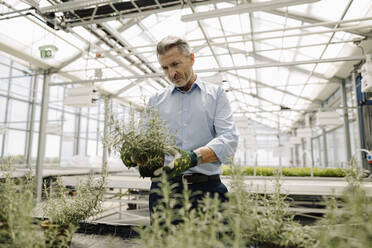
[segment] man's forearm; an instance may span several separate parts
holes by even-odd
[[[202,147],[199,148],[195,150],[197,150],[201,153],[202,159],[201,165],[202,164],[216,162],[219,160],[218,158],[212,149],[206,146]]]

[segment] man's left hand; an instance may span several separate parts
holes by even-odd
[[[197,158],[196,154],[192,151],[191,152],[182,150],[177,148],[176,148],[174,153],[174,157],[172,161],[168,164],[154,171],[154,178],[153,176],[151,181],[156,182],[160,181],[160,177],[163,171],[167,174],[169,180],[179,175],[183,172],[197,165]]]

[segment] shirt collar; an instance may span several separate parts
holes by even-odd
[[[199,88],[202,90],[204,90],[204,86],[198,78],[197,78],[192,85],[189,92],[191,92],[196,88],[198,87]],[[178,91],[182,93],[187,93],[181,90],[174,86],[176,85],[172,84],[171,93],[175,93],[173,92]]]

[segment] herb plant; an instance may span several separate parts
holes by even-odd
[[[102,176],[99,180],[94,180],[93,174],[89,174],[87,181],[80,181],[76,189],[76,196],[69,195],[67,189],[62,183],[60,178],[57,179],[57,184],[55,189],[56,193],[55,195],[51,195],[45,190],[44,190],[47,200],[42,205],[43,215],[49,219],[46,222],[42,223],[46,240],[47,247],[69,247],[69,242],[71,241],[72,235],[77,229],[80,223],[97,214],[101,211],[101,204],[103,200],[104,190],[106,179],[106,168],[105,166]]]
[[[170,134],[166,126],[165,122],[161,120],[159,114],[147,108],[142,114],[137,123],[132,114],[130,121],[117,120],[113,115],[109,124],[110,130],[108,137],[104,141],[115,153],[119,154],[126,166],[130,167],[138,165],[139,172],[142,177],[149,177],[153,176],[153,172],[164,165],[164,158],[166,154],[174,154],[175,148],[171,145],[174,145],[174,135]]]
[[[272,194],[261,195],[250,193],[247,189],[242,177],[241,168],[237,167],[232,167],[233,181],[228,203],[221,203],[216,197],[206,197],[200,204],[200,208],[190,210],[189,194],[187,190],[181,195],[170,197],[172,187],[167,180],[163,180],[161,189],[159,193],[163,195],[163,203],[153,215],[151,227],[140,229],[141,247],[191,247],[195,248],[214,247],[231,247],[235,248],[246,247],[274,247],[278,248],[291,247],[313,247],[316,241],[312,236],[312,231],[309,227],[305,227],[293,220],[294,214],[290,212],[284,196],[280,194],[280,184],[277,180],[276,192]],[[181,209],[173,209],[177,203],[182,202],[183,206]],[[174,221],[181,221],[175,226]]]
[[[366,190],[362,188],[363,176],[364,178],[363,171],[356,166],[356,161],[353,157],[350,163],[350,168],[346,172],[346,179],[349,185],[339,201],[335,197],[328,202],[327,207],[328,211],[325,216],[317,225],[318,232],[315,234],[318,241],[317,247],[326,247],[330,248],[337,247],[344,247],[363,248],[372,246],[372,200],[371,196],[367,194]]]
[[[5,248],[18,248],[31,247],[29,248],[43,247],[43,240],[39,233],[39,227],[31,216],[34,206],[34,202],[33,187],[34,185],[31,174],[26,175],[26,177],[13,177],[11,169],[9,164],[5,165],[1,165],[0,171],[2,175],[0,185],[0,247]]]

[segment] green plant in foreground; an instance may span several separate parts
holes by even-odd
[[[242,177],[242,169],[238,167],[231,167],[233,180],[228,203],[221,203],[217,198],[207,197],[202,201],[199,208],[190,210],[189,194],[187,190],[175,198],[169,197],[172,188],[166,180],[162,181],[161,193],[164,197],[162,206],[154,213],[151,226],[139,230],[141,247],[191,247],[195,248],[214,247],[276,247],[314,247],[315,241],[311,235],[311,230],[294,221],[292,213],[288,211],[288,206],[280,192],[280,185],[278,180],[275,193],[263,195],[253,194],[247,190]],[[174,205],[182,203],[183,207],[175,210]],[[178,225],[173,224],[175,220],[181,221]]]
[[[1,165],[0,175],[2,175],[0,185],[0,247],[5,248],[30,248],[43,247],[43,240],[39,233],[39,226],[35,223],[31,215],[34,207],[33,182],[31,174],[29,174],[25,177],[19,178],[13,177],[10,165]]]
[[[222,224],[223,220],[223,216],[221,212],[221,205],[217,198],[205,198],[200,209],[190,209],[191,205],[190,198],[190,193],[187,189],[180,195],[172,193],[173,186],[163,177],[162,186],[158,193],[163,195],[162,204],[159,205],[152,217],[152,226],[143,228],[137,230],[140,234],[140,247],[172,247],[187,248],[191,247],[196,248],[213,247],[220,248],[225,247],[223,242],[219,238],[220,234],[226,230],[225,226]],[[183,207],[175,210],[175,206],[181,203]],[[175,225],[176,220],[179,224]],[[170,197],[171,193],[173,197]]]
[[[108,137],[104,141],[113,151],[120,155],[124,163],[128,167],[132,167],[137,165],[135,162],[139,163],[139,171],[142,177],[149,177],[153,176],[153,172],[164,165],[164,158],[166,154],[174,154],[174,135],[171,135],[168,130],[165,123],[160,118],[158,114],[146,108],[137,124],[132,116],[129,122],[115,119],[112,115],[109,126],[110,130]]]
[[[90,173],[86,181],[80,181],[76,189],[76,196],[69,195],[68,191],[62,183],[60,178],[57,179],[56,194],[52,196],[44,189],[47,199],[42,205],[43,213],[48,219],[47,221],[42,223],[46,240],[47,247],[68,247],[73,234],[77,229],[80,223],[97,214],[101,211],[101,204],[103,200],[104,190],[107,172],[106,173],[106,166],[103,170],[102,177],[95,181],[92,173],[91,175]]]
[[[274,193],[261,195],[250,193],[246,188],[244,184],[241,171],[244,168],[236,167],[233,172],[232,192],[230,194],[230,200],[223,214],[227,216],[230,229],[232,233],[229,243],[232,247],[257,246],[270,247],[313,247],[315,241],[311,235],[311,230],[294,221],[294,214],[289,211],[289,205],[285,200],[287,196],[280,194],[280,182],[277,176]]]
[[[274,193],[261,195],[250,193],[243,181],[244,167],[231,166],[229,169],[232,176],[231,190],[228,202],[223,204],[214,198],[205,198],[198,209],[190,209],[189,192],[185,191],[176,197],[170,198],[172,187],[163,177],[160,193],[164,196],[163,204],[153,216],[152,221],[152,226],[139,229],[140,237],[140,247],[188,247],[230,247],[235,248],[246,247],[305,248],[322,247],[328,248],[348,247],[363,248],[372,246],[372,199],[361,186],[363,175],[362,171],[356,167],[355,163],[350,169],[344,171],[348,186],[341,199],[342,207],[335,197],[327,203],[327,213],[322,220],[311,226],[303,226],[294,220],[294,214],[290,211],[286,196],[280,193],[280,182],[277,176]],[[175,210],[174,207],[182,201],[183,207]],[[182,221],[178,224],[174,225],[175,220]]]
[[[315,234],[318,241],[317,247],[327,247],[331,248],[342,247],[363,248],[372,246],[372,199],[361,186],[362,183],[363,173],[361,169],[357,167],[355,159],[353,158],[350,163],[350,168],[346,172],[346,179],[348,183],[348,187],[341,197],[341,208],[338,201],[334,198],[329,201],[327,205],[328,211],[325,216],[317,225],[318,232]]]

